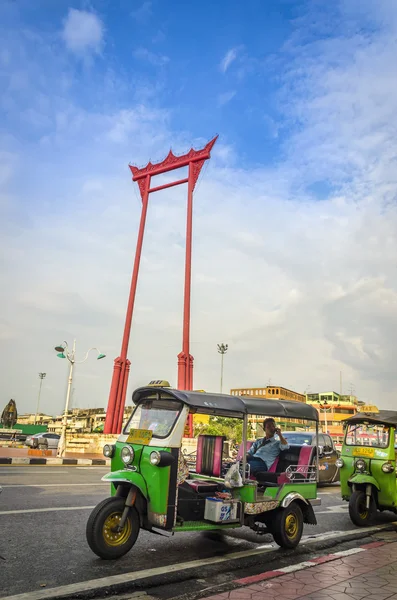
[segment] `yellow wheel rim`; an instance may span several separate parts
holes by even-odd
[[[366,507],[365,503],[361,503],[359,507],[359,515],[362,520],[366,520],[368,517],[368,510]]]
[[[129,538],[131,534],[132,530],[132,524],[130,518],[127,518],[126,522],[123,528],[120,532],[116,532],[115,529],[119,524],[121,520],[122,514],[121,512],[114,512],[109,515],[106,519],[103,526],[103,537],[107,545],[114,547],[123,545]]]
[[[287,535],[290,539],[293,539],[297,534],[299,530],[299,523],[297,518],[295,514],[291,513],[286,517],[285,524],[285,531]]]

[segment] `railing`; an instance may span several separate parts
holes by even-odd
[[[317,478],[317,470],[315,465],[292,465],[287,468],[285,472],[287,477],[291,481],[295,481],[304,479],[306,481],[314,482]]]

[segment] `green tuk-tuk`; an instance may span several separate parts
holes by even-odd
[[[382,410],[375,414],[359,413],[344,421],[345,433],[341,456],[336,462],[340,470],[341,493],[343,499],[349,501],[349,512],[352,522],[358,526],[368,526],[375,516],[377,510],[382,511],[387,510],[397,513],[396,455],[395,444],[395,433],[397,425],[397,412]]]
[[[246,457],[248,421],[248,415],[290,418],[314,422],[318,431],[318,412],[312,406],[292,401],[277,401],[225,395],[182,391],[165,388],[144,387],[133,393],[134,411],[115,445],[104,446],[104,455],[111,458],[111,472],[102,478],[111,484],[111,496],[99,503],[92,512],[87,523],[86,534],[89,547],[102,559],[116,559],[127,553],[136,542],[140,529],[167,535],[179,532],[222,530],[246,526],[260,534],[271,533],[279,547],[294,548],[300,542],[304,523],[316,524],[313,506],[322,502],[317,498],[318,462],[317,446],[291,446],[279,456],[269,472],[257,474],[257,479],[252,478]],[[223,461],[223,437],[204,435],[198,436],[196,466],[190,472],[183,457],[181,446],[189,414],[203,414],[233,418],[243,422],[242,461],[228,468]]]

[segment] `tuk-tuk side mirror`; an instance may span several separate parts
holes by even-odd
[[[319,456],[323,455],[324,451],[324,447],[321,445],[319,445],[318,448],[318,452]]]

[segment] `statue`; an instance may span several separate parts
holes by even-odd
[[[17,423],[17,418],[18,416],[17,411],[16,404],[15,400],[11,399],[6,406],[2,413],[1,417],[0,424],[3,428],[10,429]]]

